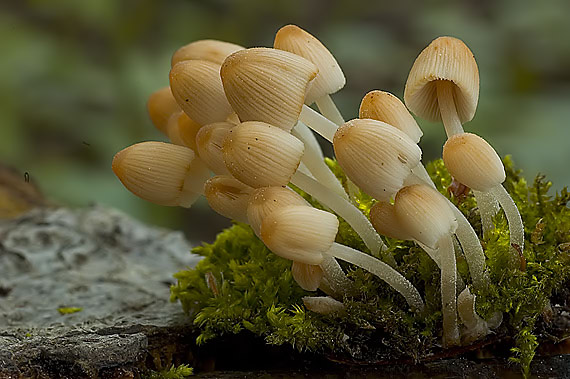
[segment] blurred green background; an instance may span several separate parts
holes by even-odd
[[[530,180],[539,172],[547,174],[557,190],[570,183],[570,149],[567,144],[570,137],[570,2],[566,0],[535,1],[531,0],[421,1],[279,1],[257,0],[234,1],[146,0],[138,1],[120,0],[3,0],[0,4],[0,161],[28,173],[50,199],[58,203],[79,206],[95,202],[117,207],[147,222],[182,229],[194,240],[211,240],[215,232],[228,222],[210,212],[203,201],[190,210],[159,207],[145,202],[126,191],[112,173],[110,166],[113,155],[126,146],[143,140],[162,139],[147,117],[145,105],[148,95],[168,83],[171,54],[181,45],[202,38],[221,39],[247,46],[271,46],[274,34],[283,24],[294,23],[314,34],[333,52],[347,75],[347,87],[334,96],[346,119],[356,117],[361,97],[371,89],[388,90],[401,97],[408,71],[418,53],[436,36],[451,35],[463,39],[475,54],[480,69],[481,85],[479,108],[473,121],[465,125],[465,129],[483,135],[501,155],[511,154]],[[425,161],[439,156],[444,139],[443,127],[419,121],[425,133],[422,143]]]

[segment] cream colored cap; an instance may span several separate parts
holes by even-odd
[[[225,164],[222,150],[224,141],[227,136],[230,129],[236,125],[228,122],[219,122],[203,126],[198,132],[195,139],[197,146],[197,150],[200,157],[213,172],[219,175],[231,175]]]
[[[252,188],[242,183],[233,177],[222,175],[211,177],[205,184],[204,189],[204,194],[211,208],[219,214],[230,219],[245,223],[247,223],[247,208],[250,196],[253,190]]]
[[[405,179],[410,175],[411,171],[421,160],[421,149],[405,133],[392,126],[380,121],[369,119],[354,119],[340,126],[335,134],[333,142],[334,149],[338,162],[348,177],[364,191],[376,199],[382,201],[389,201],[403,185]]]
[[[388,92],[376,90],[367,93],[361,102],[359,112],[359,118],[364,119],[368,118],[384,122],[397,128],[407,134],[415,143],[419,142],[423,134],[417,123],[404,104],[395,96]]]
[[[172,93],[178,104],[191,119],[202,125],[223,121],[233,112],[225,96],[219,73],[220,66],[211,62],[196,60],[190,60],[177,63],[170,71],[170,85]]]
[[[329,296],[317,297],[307,297],[302,298],[304,304],[307,309],[314,312],[326,315],[336,313],[342,312],[346,309],[343,303]]]
[[[128,147],[115,154],[112,164],[113,171],[127,189],[141,198],[160,205],[189,207],[202,193],[204,184],[210,175],[209,171],[192,150],[186,147],[165,143],[152,141],[139,143]]]
[[[444,197],[434,189],[426,185],[418,184],[402,188],[396,195],[394,206],[394,212],[404,232],[409,235],[414,239],[433,249],[438,248],[440,239],[455,232],[457,225],[457,221],[453,211]]]
[[[319,71],[317,77],[315,78],[305,99],[305,103],[309,105],[318,99],[326,95],[332,94],[343,88],[346,82],[345,76],[333,55],[330,52],[319,40],[304,30],[295,25],[286,25],[277,32],[274,42],[274,48],[287,51],[298,55],[310,61],[316,65]]]
[[[173,54],[171,62],[172,67],[179,62],[189,60],[202,60],[209,61],[216,64],[221,65],[225,58],[233,53],[233,52],[244,49],[243,47],[235,44],[217,40],[208,39],[204,40],[195,41],[181,47]]]
[[[463,133],[451,136],[444,145],[443,152],[443,158],[445,166],[453,177],[461,183],[475,190],[484,192],[504,182],[506,177],[503,164],[500,158],[492,146],[482,138],[474,134],[468,133]]]
[[[252,194],[247,210],[248,222],[257,236],[259,236],[262,220],[275,210],[281,208],[288,206],[295,205],[309,205],[301,196],[289,188],[285,187],[273,186],[275,187],[264,187],[256,189]]]
[[[336,216],[328,212],[305,206],[288,206],[274,211],[263,220],[261,227],[261,239],[270,250],[281,257],[306,264],[317,265],[322,262],[324,253],[330,249],[335,239],[338,229],[339,222]]]
[[[201,125],[190,119],[181,109],[179,112],[173,114],[168,121],[166,133],[171,142],[177,145],[189,147],[194,151],[197,152],[196,139],[196,135],[201,127]]]
[[[311,265],[303,263],[292,261],[291,272],[294,279],[301,288],[307,291],[316,291],[319,287],[321,281],[324,275],[324,273],[320,266],[316,265]]]
[[[434,122],[440,121],[441,117],[437,99],[436,80],[446,80],[454,83],[454,97],[459,118],[463,124],[473,118],[477,107],[479,92],[479,74],[477,65],[473,54],[461,39],[450,37],[439,37],[430,43],[420,54],[416,59],[411,69],[405,86],[404,99],[408,108],[419,117]]]
[[[166,134],[169,119],[173,114],[181,110],[173,96],[170,87],[167,86],[160,89],[151,94],[147,102],[147,109],[150,119],[157,129]]]
[[[280,50],[268,48],[252,48],[239,51],[229,56],[224,62],[221,69],[221,76],[225,92],[230,103],[241,121],[262,121],[279,127],[289,132],[297,122],[300,113],[305,100],[305,96],[310,83],[316,77],[318,70],[313,63],[295,54]]]
[[[280,186],[287,185],[290,179],[297,170],[304,152],[304,144],[289,133],[275,126],[261,122],[250,121],[239,124],[230,129],[222,148],[225,164],[232,175],[242,182],[255,188],[271,186]]]
[[[370,210],[370,220],[373,226],[379,234],[392,238],[402,240],[410,240],[411,236],[406,233],[400,224],[395,214],[395,209],[393,205],[388,202],[380,201],[372,206]]]

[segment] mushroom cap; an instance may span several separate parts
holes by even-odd
[[[225,58],[233,53],[233,52],[244,49],[242,46],[222,41],[209,39],[194,41],[181,47],[172,55],[171,66],[172,67],[179,62],[189,60],[202,60],[209,61],[218,65],[221,65]]]
[[[376,199],[382,201],[388,201],[403,185],[405,179],[410,175],[411,171],[421,160],[421,149],[405,133],[390,125],[380,121],[369,119],[355,119],[345,123],[336,131],[333,142],[333,146],[338,162],[348,177],[364,191]]]
[[[346,83],[345,76],[333,55],[330,52],[319,40],[306,31],[295,25],[286,25],[277,32],[274,42],[274,48],[287,51],[303,57],[315,64],[319,71],[310,88],[305,99],[305,103],[309,105],[318,99],[326,95],[332,94],[343,88]]]
[[[246,184],[255,188],[271,186],[283,186],[288,184],[299,165],[304,152],[304,143],[289,133],[275,126],[263,122],[251,121],[239,124],[230,129],[222,147],[224,160],[227,168],[234,177]]]
[[[171,142],[177,145],[185,146],[197,152],[196,139],[196,135],[201,127],[202,126],[189,118],[181,109],[179,112],[175,113],[169,118],[166,133]]]
[[[461,123],[469,122],[473,117],[477,107],[479,92],[479,74],[477,65],[473,54],[461,39],[450,37],[439,37],[430,43],[420,54],[416,59],[411,69],[405,86],[404,99],[407,106],[413,113],[420,117],[433,122],[439,122],[441,118],[437,97],[436,80],[446,80],[453,83],[455,104]]]
[[[288,206],[295,205],[299,206],[304,205],[308,206],[308,203],[298,194],[289,188],[285,187],[274,186],[272,187],[263,187],[254,190],[249,200],[247,211],[248,224],[252,227],[256,235],[259,235],[261,224],[265,218],[275,210]]]
[[[391,93],[377,90],[374,90],[367,93],[361,101],[359,112],[359,118],[366,119],[372,119],[384,122],[397,128],[405,133],[417,144],[420,140],[423,133],[415,120],[401,100]]]
[[[140,143],[127,147],[116,154],[112,163],[113,171],[127,189],[136,195],[144,199],[160,205],[189,207],[201,194],[204,184],[210,175],[209,171],[192,150],[186,147],[160,142],[149,141]]]
[[[324,275],[324,273],[320,266],[316,265],[311,265],[303,263],[292,261],[291,272],[294,279],[301,288],[307,291],[315,291],[317,290]]]
[[[218,122],[203,126],[196,135],[195,139],[197,147],[197,151],[199,155],[204,162],[212,171],[218,175],[231,175],[230,171],[227,168],[224,159],[222,150],[224,141],[228,134],[230,129],[236,125],[229,122]]]
[[[471,133],[463,133],[451,136],[444,145],[443,152],[443,157],[444,163],[449,172],[456,180],[465,185],[478,191],[484,192],[504,182],[506,177],[503,164],[497,153],[489,143],[479,136]]]
[[[399,223],[399,221],[396,216],[394,206],[388,202],[378,201],[370,208],[370,220],[376,231],[380,234],[391,238],[403,240],[410,240],[411,236],[407,234]]]
[[[270,250],[281,257],[306,264],[317,265],[322,262],[323,256],[331,247],[337,234],[339,222],[336,216],[328,212],[305,206],[289,206],[275,210],[263,220],[260,231],[261,239]]]
[[[422,243],[431,248],[435,249],[439,247],[439,242],[441,238],[455,232],[457,225],[457,221],[453,211],[444,197],[434,189],[426,185],[420,184],[404,187],[397,193],[394,205],[394,212],[398,221],[402,228],[403,232],[409,235],[414,239]]]
[[[169,86],[166,86],[156,91],[150,95],[147,104],[147,109],[150,119],[157,129],[166,134],[169,118],[175,113],[181,110],[173,95]]]
[[[222,85],[219,72],[220,66],[211,62],[200,60],[188,60],[177,63],[170,71],[170,85],[172,93],[178,104],[191,119],[202,125],[211,124],[209,123],[224,121],[233,111],[226,98]]]
[[[224,175],[219,175],[211,178],[204,184],[204,194],[211,208],[219,214],[230,219],[242,222],[247,223],[247,208],[250,196],[253,190],[252,188],[242,183],[233,177]]]
[[[223,63],[221,69],[221,77],[227,98],[241,121],[262,121],[279,127],[289,132],[297,122],[305,100],[305,96],[310,83],[316,77],[318,70],[314,64],[298,55],[277,49],[265,48],[251,48],[233,53]]]

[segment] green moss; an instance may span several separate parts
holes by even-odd
[[[264,339],[270,344],[288,344],[301,351],[315,351],[347,356],[354,359],[373,360],[389,357],[411,358],[417,361],[440,350],[442,328],[439,269],[426,253],[409,241],[387,239],[388,251],[396,260],[399,271],[416,286],[425,299],[426,311],[421,315],[412,314],[403,298],[390,287],[370,273],[343,263],[344,268],[359,290],[358,298],[344,298],[346,313],[325,316],[306,310],[301,297],[313,295],[301,289],[293,280],[290,270],[291,263],[271,253],[245,224],[236,224],[218,235],[216,241],[193,249],[193,253],[205,256],[194,269],[181,271],[175,275],[178,282],[171,290],[171,300],[180,302],[201,333],[196,341],[200,344],[225,334],[236,334],[246,330]],[[570,279],[570,210],[567,206],[570,196],[566,189],[552,197],[548,193],[550,184],[540,175],[529,185],[514,168],[508,156],[505,161],[507,176],[505,186],[517,204],[524,220],[526,243],[520,259],[513,263],[509,253],[508,225],[502,211],[495,217],[496,229],[481,237],[484,246],[491,285],[477,293],[477,312],[487,319],[497,311],[504,314],[503,328],[514,340],[512,360],[518,362],[527,374],[538,343],[534,330],[536,321],[551,297]],[[440,159],[429,164],[427,168],[440,192],[451,199],[480,233],[479,215],[472,194],[456,197],[447,190],[452,180]],[[342,219],[336,241],[366,251],[361,239]],[[362,192],[357,192],[352,199],[366,215],[375,201]],[[463,255],[458,255],[458,270],[467,284],[471,282]],[[346,178],[335,161],[327,159],[327,164],[347,188]],[[303,191],[297,191],[315,206],[324,208]]]
[[[176,366],[172,365],[170,368],[159,371],[150,371],[146,373],[146,374],[142,376],[145,379],[183,379],[193,375],[193,369],[187,365],[181,364],[183,365]]]
[[[58,307],[58,312],[62,315],[71,314],[79,312],[83,310],[83,308],[75,307],[60,307],[59,309]]]

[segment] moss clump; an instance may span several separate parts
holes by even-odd
[[[141,376],[145,379],[183,379],[189,377],[193,375],[193,369],[187,365],[181,364],[183,365],[176,366],[172,365],[170,368],[159,371],[150,371]]]
[[[248,330],[271,344],[288,344],[301,351],[321,352],[369,362],[395,358],[418,360],[439,352],[442,329],[439,269],[426,253],[409,241],[387,239],[389,250],[398,264],[398,270],[423,294],[427,310],[421,315],[412,314],[403,298],[390,287],[370,273],[349,265],[342,265],[359,290],[359,296],[342,299],[347,311],[338,314],[322,315],[306,310],[301,297],[314,294],[302,290],[293,280],[290,270],[291,263],[271,253],[245,224],[236,224],[218,235],[216,241],[193,249],[193,253],[204,256],[195,269],[181,271],[175,275],[178,282],[171,290],[171,299],[180,301],[200,332],[197,340],[199,344],[219,336]],[[536,321],[551,297],[570,279],[570,210],[567,206],[570,196],[566,189],[555,196],[549,196],[547,192],[551,184],[539,175],[530,186],[514,168],[508,156],[504,161],[507,173],[506,188],[516,202],[524,221],[526,242],[518,264],[514,266],[507,260],[509,247],[508,226],[502,211],[495,217],[496,229],[482,236],[491,283],[483,292],[477,293],[477,312],[486,319],[499,310],[504,315],[503,328],[513,339],[512,357],[527,373],[538,343],[534,331]],[[480,233],[479,215],[472,194],[456,197],[447,190],[452,180],[440,159],[429,164],[427,168],[439,190],[453,201]],[[336,241],[364,251],[363,242],[343,220]],[[359,192],[355,200],[365,215],[374,202],[368,195]],[[472,283],[463,256],[458,256],[459,272],[467,284]],[[334,160],[326,160],[329,166],[343,184],[347,185],[346,178]],[[322,207],[306,194],[299,192],[316,207]]]

